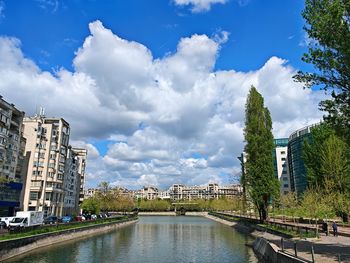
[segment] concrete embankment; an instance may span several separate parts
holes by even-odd
[[[2,241],[0,241],[0,263],[4,260],[12,258],[18,256],[36,249],[60,243],[69,241],[73,239],[85,238],[89,236],[108,232],[137,222],[137,219],[134,219],[117,222],[112,222],[104,224],[88,226],[79,228],[65,230],[26,237]]]
[[[138,215],[141,216],[176,216],[176,213],[172,211],[168,211],[170,212],[139,212]]]
[[[266,238],[260,237],[262,229],[259,227],[246,223],[239,221],[231,221],[208,214],[206,217],[221,223],[228,225],[232,227],[236,230],[252,236],[255,240],[252,245],[253,250],[260,260],[264,262],[275,263],[305,263],[310,262],[303,259],[295,257],[280,250],[278,246],[270,242]]]
[[[141,216],[176,216],[176,212],[174,211],[166,211],[164,212],[139,212],[138,215]],[[207,216],[208,214],[208,212],[186,212],[185,215],[188,216]]]
[[[283,252],[279,249],[279,247],[263,238],[259,237],[257,237],[254,242],[253,245],[253,249],[257,256],[265,262],[274,263],[307,263],[310,261],[303,260],[305,259],[295,257],[289,254],[287,254]]]

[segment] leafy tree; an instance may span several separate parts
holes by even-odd
[[[330,192],[349,193],[350,189],[350,164],[348,158],[348,145],[335,135],[331,135],[323,144],[323,146],[320,152],[321,161],[320,172],[324,179],[325,191]]]
[[[88,212],[92,214],[98,214],[100,211],[100,203],[98,199],[94,197],[91,197],[84,200],[81,205],[81,208],[84,212]]]
[[[293,217],[293,222],[294,220],[294,218],[297,212],[298,206],[298,201],[297,196],[295,192],[289,192],[286,194],[284,194],[280,196],[279,203],[282,209],[282,212]]]
[[[314,219],[315,223],[320,219],[325,218],[329,218],[334,216],[333,209],[329,201],[329,196],[325,195],[324,194],[319,188],[310,188],[303,193],[303,197],[301,203],[300,210],[299,214]],[[318,230],[316,227],[316,231],[318,232]]]
[[[339,135],[350,145],[350,41],[350,1],[346,0],[306,0],[305,4],[305,8],[302,14],[306,22],[305,30],[308,36],[308,53],[304,54],[302,60],[308,63],[313,64],[316,69],[316,73],[302,72],[300,70],[294,78],[298,81],[304,83],[305,87],[310,87],[315,86],[325,90],[331,91],[331,99],[320,102],[321,109],[329,113],[324,117],[325,121],[331,124]]]
[[[246,175],[245,180],[248,193],[259,213],[260,221],[264,221],[267,219],[268,211],[268,204],[279,195],[279,183],[274,175],[273,158],[272,153],[274,148],[272,131],[272,122],[269,111],[264,105],[264,100],[260,93],[252,86],[248,95],[245,113],[245,127],[244,132],[246,144],[245,151],[247,155],[246,168]]]
[[[325,123],[321,123],[320,125],[316,126],[311,129],[311,135],[310,140],[305,140],[304,142],[302,156],[306,168],[308,185],[310,187],[315,187],[322,186],[324,179],[320,170],[321,168],[321,162],[320,153],[322,150],[324,141],[328,139],[331,135],[335,133],[333,129],[329,125]]]

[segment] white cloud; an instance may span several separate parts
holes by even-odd
[[[228,2],[228,0],[174,0],[175,4],[181,6],[185,6],[189,5],[192,6],[192,12],[196,13],[201,12],[209,11],[210,10],[212,5],[217,4],[224,4]]]
[[[270,110],[274,123],[274,134],[278,137],[285,137],[298,128],[318,121],[322,115],[317,108],[318,101],[325,96],[321,93],[304,89],[291,78],[296,72],[285,60],[272,56],[261,69],[249,72],[223,71],[215,71],[215,63],[220,51],[221,44],[228,40],[228,33],[222,32],[210,38],[205,35],[194,35],[180,39],[176,51],[161,58],[154,59],[150,50],[142,44],[120,38],[108,29],[104,28],[101,22],[97,21],[89,24],[91,35],[87,37],[75,55],[73,73],[63,68],[54,74],[40,70],[35,62],[25,57],[21,50],[21,42],[16,38],[0,37],[0,93],[8,100],[31,115],[38,106],[45,106],[47,115],[65,118],[71,125],[73,145],[87,147],[89,152],[87,184],[92,186],[103,180],[112,182],[119,185],[137,188],[145,184],[152,184],[161,187],[166,187],[173,183],[204,184],[210,181],[227,184],[239,170],[237,158],[243,147],[244,108],[247,94],[251,85],[255,85],[265,98],[265,103]],[[101,154],[91,142],[101,140],[111,140],[106,154]]]

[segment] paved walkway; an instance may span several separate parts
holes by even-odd
[[[294,241],[297,242],[297,246],[298,256],[311,261],[312,260],[311,249],[312,245],[314,249],[315,261],[318,262],[339,262],[338,257],[340,254],[340,262],[350,262],[350,238],[341,236],[335,237],[322,235],[319,239],[297,240],[299,239],[291,240],[284,240],[284,246],[288,253],[294,254]],[[281,238],[275,235],[267,233],[253,233],[259,236],[263,237],[280,247],[281,247]]]
[[[298,256],[307,260],[312,261],[311,249],[312,245],[314,249],[314,256],[315,262],[346,262],[350,263],[350,228],[348,227],[343,227],[338,224],[338,231],[349,235],[347,236],[340,236],[334,237],[331,230],[327,237],[324,233],[320,233],[320,238],[298,239],[300,238],[292,239],[284,239],[284,247],[287,252],[294,255],[294,241],[297,245]],[[256,236],[264,237],[265,238],[276,245],[281,248],[281,237],[272,234],[255,231],[252,234]],[[314,225],[306,224],[299,224],[288,222],[288,224],[311,227],[314,228]],[[275,219],[276,222],[283,223],[282,220]],[[329,231],[331,228],[331,224],[329,224]],[[274,221],[272,218],[270,222]]]

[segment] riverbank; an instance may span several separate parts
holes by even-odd
[[[283,233],[279,235],[276,233],[269,233],[262,228],[248,222],[243,222],[236,219],[228,220],[209,215],[209,218],[221,223],[222,223],[232,226],[235,230],[251,235],[256,241],[251,245],[260,258],[263,258],[267,262],[312,262],[312,249],[314,253],[314,262],[350,262],[350,238],[342,236],[335,237],[322,234],[319,239],[311,238],[307,239],[293,238],[283,238],[283,250],[282,247],[281,240],[283,236]],[[295,255],[295,245],[297,248],[297,258]]]
[[[130,218],[128,219],[123,219],[118,221],[78,227],[70,229],[50,232],[50,233],[39,234],[26,237],[16,238],[8,240],[0,241],[0,262],[29,252],[36,249],[60,243],[67,242],[73,239],[79,239],[94,235],[105,233],[137,222],[138,218]]]

